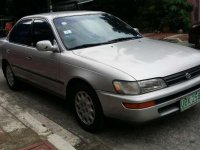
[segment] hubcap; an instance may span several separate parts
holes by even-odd
[[[14,77],[11,69],[10,66],[7,66],[6,70],[6,74],[7,80],[9,85],[12,86],[14,85]]]
[[[76,111],[78,115],[78,116],[83,123],[87,125],[89,125],[93,124],[93,123],[95,119],[95,110],[93,102],[90,96],[84,91],[81,91],[77,93],[75,97],[75,105]]]

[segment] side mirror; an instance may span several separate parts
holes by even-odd
[[[37,50],[42,51],[47,51],[58,52],[58,47],[56,45],[52,45],[52,43],[50,41],[46,40],[42,41],[37,42],[36,46]]]

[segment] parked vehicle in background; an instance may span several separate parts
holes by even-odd
[[[1,16],[0,17],[0,38],[3,37],[7,36],[7,35],[14,25],[14,22],[12,18],[8,18]]]
[[[61,12],[35,15],[22,18],[14,27],[6,39],[0,40],[0,60],[5,77],[8,85],[12,90],[16,90],[20,85],[20,79],[47,90],[68,100],[69,100],[74,111],[77,119],[83,128],[89,131],[95,131],[101,128],[104,122],[104,117],[110,117],[133,122],[142,122],[163,117],[176,112],[182,112],[190,108],[200,102],[200,52],[190,48],[166,42],[153,40],[145,38],[133,28],[119,19],[109,14],[102,12],[80,11],[71,11],[67,12]]]
[[[5,33],[6,35],[9,34],[9,33],[12,29],[15,23],[12,21],[8,21],[10,22],[6,22],[5,27],[4,31],[5,29]]]
[[[195,44],[195,47],[199,49],[200,49],[200,24],[196,24],[198,25],[193,25],[189,32],[189,43],[194,44]]]

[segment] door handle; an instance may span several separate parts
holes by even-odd
[[[31,56],[27,56],[26,58],[27,60],[31,60],[33,58]]]

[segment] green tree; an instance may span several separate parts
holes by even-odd
[[[164,15],[162,19],[161,20],[160,27],[163,28],[164,26],[168,26],[172,29],[179,29],[188,30],[189,27],[191,23],[190,13],[192,10],[192,5],[186,0],[163,0],[163,7]]]
[[[108,12],[120,17],[121,18],[126,21],[130,24],[135,27],[137,27],[143,30],[161,30],[166,27],[170,28],[171,30],[176,31],[179,29],[183,29],[187,31],[190,25],[191,20],[190,15],[191,9],[192,11],[192,5],[187,1],[189,0],[95,0],[95,2],[93,8],[95,10],[100,10]]]

